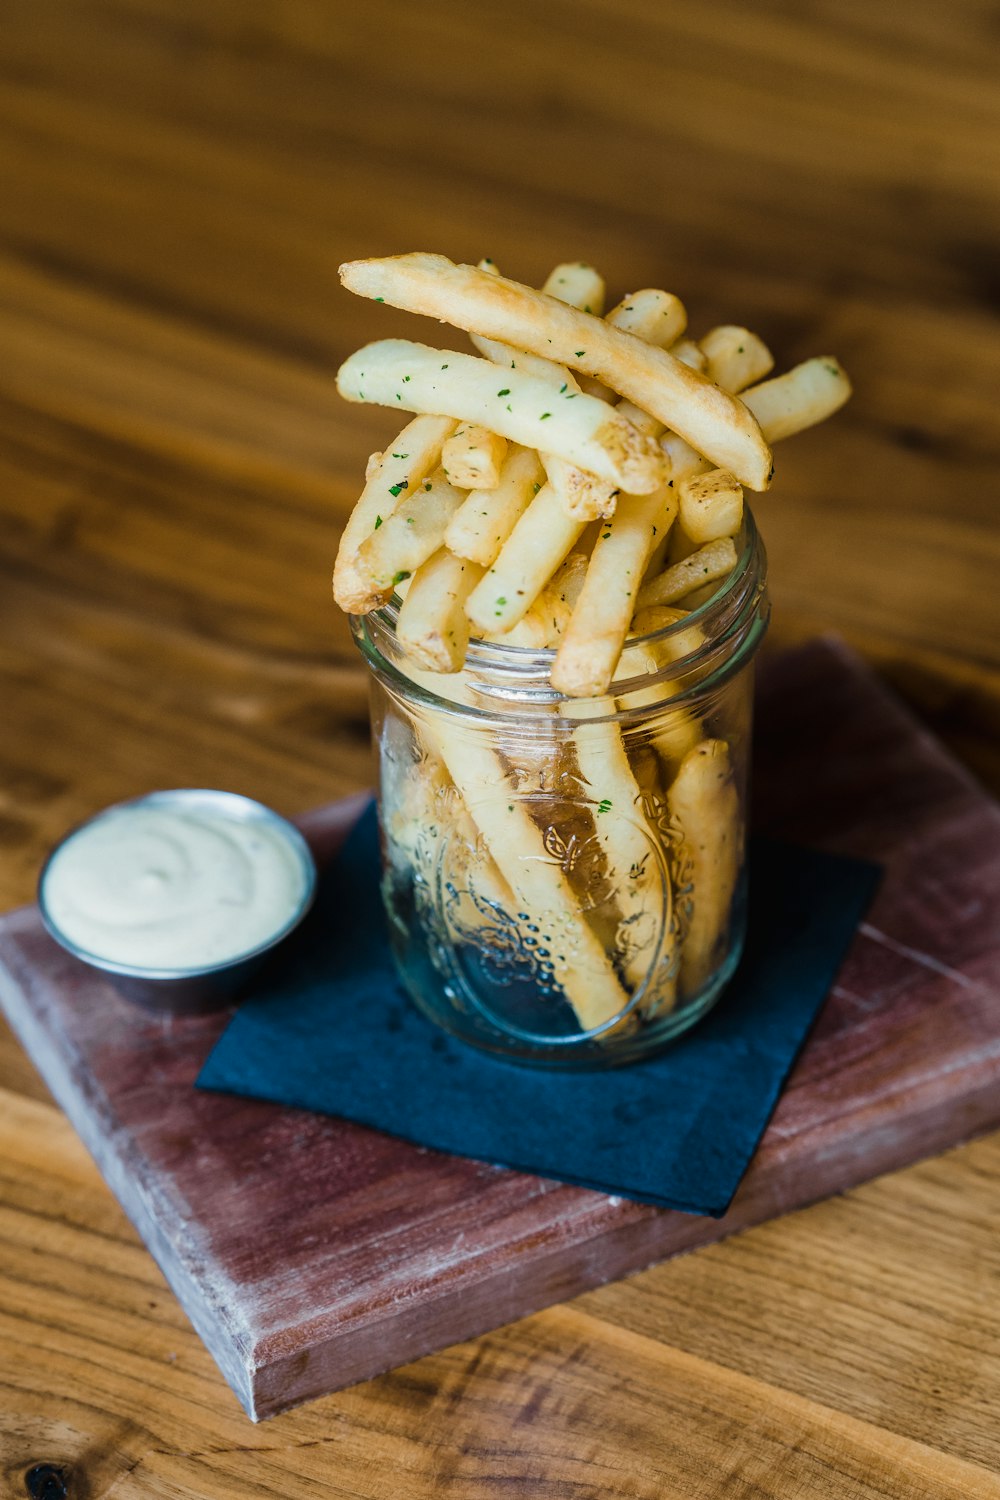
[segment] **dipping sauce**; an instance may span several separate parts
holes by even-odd
[[[76,830],[52,855],[42,877],[40,897],[47,923],[70,946],[102,962],[146,970],[195,971],[226,963],[262,948],[295,924],[302,912],[313,878],[310,856],[298,832],[264,806],[233,794],[196,790],[159,793],[110,809]]]

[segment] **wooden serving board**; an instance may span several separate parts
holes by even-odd
[[[879,860],[887,873],[730,1212],[720,1221],[663,1211],[413,1147],[358,1126],[299,1111],[195,1091],[191,1084],[226,1018],[161,1021],[131,1007],[49,941],[33,908],[15,912],[0,921],[0,999],[15,1029],[100,1166],[246,1410],[256,1420],[635,1270],[902,1166],[1000,1122],[1000,809],[854,657],[836,643],[820,642],[770,661],[760,679],[755,801],[759,825],[777,836]],[[330,853],[361,808],[356,798],[302,820],[320,853]]]

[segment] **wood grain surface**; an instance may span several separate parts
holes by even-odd
[[[1000,16],[992,0],[867,1],[553,0],[547,6],[399,0],[4,0],[0,41],[0,902],[28,900],[42,853],[72,820],[111,800],[161,785],[222,783],[293,812],[364,785],[369,776],[365,683],[327,584],[338,532],[370,451],[392,434],[383,415],[337,404],[332,371],[346,351],[371,337],[428,330],[418,321],[355,301],[337,288],[339,260],[415,247],[495,260],[530,281],[563,257],[594,259],[616,290],[666,284],[687,300],[695,329],[725,319],[755,326],[785,364],[816,351],[837,353],[856,379],[855,402],[837,422],[780,449],[776,487],[756,508],[771,556],[777,640],[835,626],[867,654],[993,790],[1000,789],[1000,538],[995,521],[1000,369],[1000,92],[996,87]],[[1000,1146],[992,1138],[252,1429],[85,1155],[11,1040],[0,1045],[0,1459],[7,1494],[137,1497],[606,1495],[738,1499],[1000,1496],[1000,1316],[996,1294]]]

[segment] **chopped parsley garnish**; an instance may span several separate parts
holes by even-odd
[[[376,531],[380,528],[383,523],[381,515],[377,515],[375,520],[374,529]]]
[[[447,370],[449,367],[449,365],[444,363],[441,367],[442,370]]]
[[[401,453],[393,452],[391,456],[394,458],[401,460],[404,460],[408,458],[408,453]]]
[[[829,373],[835,377],[839,376],[840,371],[837,366],[829,364],[825,365]]]
[[[395,574],[392,580],[393,587],[411,576],[410,570],[401,570]]]
[[[533,494],[537,495],[541,488],[541,485],[538,481],[533,484]]]
[[[404,488],[408,487],[408,479],[405,478],[398,483],[389,487],[389,491],[394,497],[398,498]]]
[[[504,397],[510,395],[510,388],[503,388],[497,392],[498,397]]]
[[[411,376],[406,374],[403,378],[403,382],[406,383],[411,380]]]
[[[575,351],[575,357],[583,357],[586,352],[583,348],[582,350]]]
[[[384,297],[378,297],[374,300],[378,303],[384,303]]]
[[[551,412],[546,412],[540,415],[539,420],[546,420],[551,416]]]
[[[612,805],[612,801],[609,799],[603,799],[598,803],[597,810],[599,814],[604,813],[611,809]]]
[[[568,387],[565,382],[560,388],[560,394],[565,393]]]

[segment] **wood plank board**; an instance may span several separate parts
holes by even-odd
[[[256,1419],[366,1377],[681,1251],[688,1250],[925,1156],[1000,1122],[1000,809],[851,654],[827,641],[773,658],[761,678],[755,797],[759,825],[772,834],[882,861],[887,877],[801,1057],[731,1212],[720,1221],[672,1213],[418,1149],[343,1121],[194,1091],[191,1085],[224,1020],[163,1021],[134,1010],[50,943],[31,908],[0,922],[0,1001],[47,1082],[80,1133],[247,1411]],[[327,853],[359,810],[356,800],[315,813],[304,826]]]

